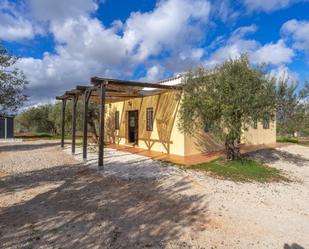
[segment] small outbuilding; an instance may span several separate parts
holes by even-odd
[[[14,138],[14,117],[10,116],[0,116],[0,139]]]

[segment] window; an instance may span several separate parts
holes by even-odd
[[[258,128],[258,123],[256,118],[253,122],[253,128],[256,129]]]
[[[115,129],[118,130],[119,130],[120,125],[119,120],[119,111],[116,111],[115,114]]]
[[[146,130],[149,131],[153,131],[153,108],[147,108],[146,111]]]
[[[204,126],[204,132],[207,133],[209,132],[210,128],[210,124],[208,123],[207,122]]]
[[[269,129],[270,123],[269,125],[270,120],[269,122],[269,117],[265,117],[263,121],[263,128],[265,129]]]

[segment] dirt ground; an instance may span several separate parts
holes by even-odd
[[[277,248],[292,249],[309,248],[309,148],[295,145],[275,150],[266,150],[253,154],[273,166],[281,169],[294,180],[288,183],[237,183],[216,179],[202,173],[176,169],[174,171],[167,167],[169,173],[155,179],[141,178],[123,178],[106,174],[95,169],[60,149],[58,143],[46,141],[0,144],[0,248],[214,248]],[[122,164],[127,164],[122,155]]]

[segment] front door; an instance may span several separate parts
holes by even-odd
[[[137,110],[135,111],[128,111],[128,141],[129,143],[138,144],[138,112]]]

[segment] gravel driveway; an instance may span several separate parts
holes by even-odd
[[[181,169],[135,155],[130,155],[110,150],[106,151],[106,167],[104,173],[96,170],[96,155],[91,155],[87,163],[82,162],[79,154],[73,158],[68,151],[61,151],[58,143],[46,141],[0,144],[0,248],[143,248],[279,248],[290,249],[309,248],[309,148],[294,145],[275,150],[266,150],[251,154],[282,170],[294,181],[287,183],[237,183],[216,179],[201,173]]]

